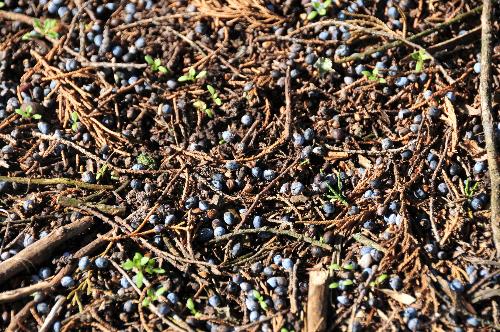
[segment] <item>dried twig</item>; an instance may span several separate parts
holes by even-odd
[[[113,190],[115,186],[111,185],[107,185],[93,184],[71,179],[67,178],[34,178],[18,177],[0,176],[0,181],[9,182],[38,185],[53,185],[62,184],[66,185],[73,186],[85,189],[98,190]]]
[[[500,258],[500,177],[495,139],[495,132],[493,128],[492,103],[491,99],[492,93],[491,89],[492,83],[491,61],[492,53],[491,47],[492,29],[491,19],[492,13],[492,0],[483,1],[481,45],[481,62],[480,85],[479,91],[481,103],[481,116],[486,145],[489,172],[491,184],[491,225],[493,236],[493,241],[495,245],[497,258]]]

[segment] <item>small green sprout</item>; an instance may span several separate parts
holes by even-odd
[[[22,116],[22,118],[29,119],[34,118],[32,119],[38,120],[42,118],[43,117],[39,114],[33,114],[33,109],[31,105],[27,106],[26,106],[24,110],[21,108],[16,109],[15,112],[16,113]]]
[[[464,193],[467,198],[470,199],[473,197],[478,187],[479,183],[477,182],[472,185],[471,184],[472,181],[470,179],[466,179],[465,181],[464,188]]]
[[[291,330],[288,329],[284,327],[283,326],[280,330],[280,332],[295,332],[293,329]]]
[[[144,274],[152,275],[157,274],[161,274],[165,273],[165,270],[161,268],[154,268],[155,260],[136,252],[132,260],[129,259],[122,264],[122,267],[126,270],[133,270],[136,274],[136,279],[135,281],[138,288],[142,288],[144,281]]]
[[[267,310],[268,308],[267,302],[266,304],[264,297],[256,290],[253,290],[253,295],[257,301],[258,301],[260,306],[263,310]]]
[[[338,282],[333,282],[329,284],[329,288],[332,289],[336,289],[340,287],[351,286],[355,283],[350,279],[344,279],[346,280],[341,280]]]
[[[0,8],[2,8],[6,5],[5,4],[4,2],[0,2]]]
[[[370,282],[369,286],[373,287],[377,286],[383,283],[389,276],[385,273],[378,276],[375,281]]]
[[[207,108],[207,104],[204,102],[200,100],[195,100],[197,101],[193,102],[193,106],[199,111],[202,112],[204,112],[211,118],[215,117],[213,111],[209,108]]]
[[[156,163],[154,159],[150,156],[144,153],[141,153],[137,158],[137,162],[142,165],[150,169],[155,169],[156,167]]]
[[[371,72],[367,70],[363,71],[362,72],[362,73],[368,80],[373,81],[377,81],[380,83],[386,83],[386,81],[384,78],[377,76],[379,75],[379,71],[378,68],[374,68]]]
[[[330,184],[327,184],[328,189],[329,193],[328,192],[327,196],[330,200],[331,201],[338,201],[342,203],[343,205],[348,206],[348,203],[346,199],[342,193],[342,184],[341,180],[339,176],[337,176],[337,189],[333,188]]]
[[[60,35],[56,32],[57,22],[55,19],[46,19],[42,25],[41,21],[38,19],[34,19],[33,28],[35,29],[27,33],[22,36],[22,40],[31,40],[35,38],[39,39],[40,38],[47,37],[51,39],[57,39]]]
[[[71,114],[72,125],[71,127],[74,132],[76,132],[78,130],[79,116],[77,112],[75,111],[74,110]]]
[[[332,271],[339,271],[341,270],[341,266],[339,264],[333,263],[329,266],[329,269]]]
[[[314,63],[314,67],[317,68],[321,76],[322,75],[326,73],[331,72],[333,71],[332,64],[333,64],[331,60],[328,58],[321,57]]]
[[[161,286],[155,291],[152,289],[148,289],[145,297],[142,302],[142,306],[145,307],[149,306],[152,302],[156,301],[159,297],[165,293],[166,289],[165,287]]]
[[[105,174],[107,170],[108,166],[107,164],[103,164],[98,170],[96,174],[96,179],[97,181],[104,177]]]
[[[411,54],[411,58],[416,61],[415,71],[417,72],[421,72],[423,70],[424,66],[424,61],[431,59],[431,58],[423,49],[419,49],[421,50],[415,52]]]
[[[146,55],[145,58],[145,60],[150,67],[153,73],[158,71],[162,73],[167,73],[168,71],[168,69],[162,65],[161,66],[161,61],[159,58],[155,59],[153,59],[150,55]]]
[[[207,73],[205,70],[201,71],[197,74],[196,73],[195,69],[191,67],[186,75],[183,75],[178,78],[178,81],[181,82],[191,81],[193,82],[199,79],[206,77]]]
[[[312,20],[318,16],[325,16],[327,13],[328,8],[331,6],[332,2],[331,0],[325,0],[324,2],[320,2],[320,0],[313,0],[312,3],[313,10],[308,14],[307,19],[308,20]]]
[[[208,91],[211,95],[213,101],[217,106],[221,106],[222,105],[222,101],[221,100],[218,96],[218,94],[215,90],[213,86],[209,85],[207,85],[207,89]]]
[[[186,306],[186,308],[190,311],[192,315],[196,317],[196,318],[201,317],[201,313],[200,312],[196,310],[194,302],[190,297],[187,301]]]

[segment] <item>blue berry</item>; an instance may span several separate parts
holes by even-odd
[[[186,209],[190,209],[195,208],[196,205],[198,205],[198,198],[196,196],[192,196],[187,199],[185,203],[185,207]]]
[[[322,208],[324,212],[328,215],[333,214],[335,212],[335,208],[333,204],[330,202],[325,202]]]
[[[416,318],[418,314],[417,310],[416,309],[412,307],[409,307],[405,309],[403,313],[403,316],[408,319]]]
[[[478,211],[483,209],[484,208],[484,204],[482,200],[480,198],[476,197],[475,197],[471,200],[470,204],[471,208],[475,211]]]
[[[142,37],[140,37],[136,40],[134,44],[137,49],[141,49],[144,48],[144,47],[146,43],[144,37],[140,36]]]
[[[49,278],[52,274],[52,270],[48,267],[44,267],[40,269],[39,274],[39,275],[41,279],[45,279]]]
[[[302,193],[304,191],[305,187],[302,183],[297,181],[298,182],[293,182],[291,185],[291,191],[292,195],[298,195]]]
[[[95,263],[96,267],[100,269],[104,269],[108,266],[109,262],[107,258],[103,257],[98,257],[95,261]]]
[[[176,221],[176,216],[174,214],[170,214],[166,216],[164,220],[164,223],[166,226],[171,225]]]
[[[293,141],[294,145],[298,146],[302,146],[305,142],[305,141],[304,137],[300,134],[295,132],[294,134],[293,132]]]
[[[241,123],[245,126],[250,126],[252,124],[253,120],[251,116],[251,115],[250,115],[247,114],[243,115],[241,119]]]
[[[234,141],[235,137],[235,135],[230,131],[223,131],[221,137],[222,135],[222,138],[225,142],[230,143]]]
[[[286,270],[292,270],[294,265],[293,261],[289,258],[284,258],[281,262],[282,267]]]
[[[164,303],[162,303],[158,305],[157,309],[159,314],[163,316],[167,315],[170,311],[170,309],[168,305]]]
[[[450,285],[450,289],[455,292],[458,293],[462,293],[464,291],[464,287],[460,280],[456,279],[455,279],[451,281]]]
[[[225,167],[229,170],[230,170],[234,171],[239,169],[240,165],[236,161],[232,160],[226,162]]]
[[[219,226],[214,229],[214,236],[216,237],[220,237],[224,235],[225,235],[226,231],[224,227],[220,226]]]
[[[329,36],[329,32],[327,31],[323,31],[319,33],[318,38],[321,40],[327,40]]]
[[[66,288],[70,288],[74,286],[75,284],[75,282],[71,276],[64,276],[61,280],[60,282],[62,286]]]
[[[398,8],[393,7],[389,7],[387,11],[388,18],[389,17],[393,19],[395,19],[399,18],[399,13],[397,9]]]
[[[114,57],[116,57],[118,58],[122,56],[124,52],[123,48],[119,45],[117,45],[112,48],[112,55],[113,53]]]
[[[473,69],[476,74],[479,74],[481,71],[481,64],[478,62],[474,64]]]
[[[395,81],[395,85],[399,87],[404,87],[408,85],[409,84],[409,80],[405,77],[398,77]]]
[[[258,310],[259,307],[258,302],[253,299],[249,298],[246,298],[245,301],[245,303],[247,310],[252,311]]]
[[[344,44],[340,44],[335,51],[335,55],[339,57],[345,57],[349,55],[350,54],[350,50],[349,46],[348,46]]]
[[[38,129],[41,133],[46,135],[49,134],[50,130],[50,127],[48,123],[43,121],[39,121],[37,125]]]
[[[227,211],[226,213],[225,211],[223,218],[225,223],[230,226],[231,225],[233,225],[235,221],[235,218],[233,214],[229,211]]]
[[[89,171],[85,171],[87,172],[82,173],[82,181],[86,183],[95,183],[96,181],[95,175],[91,172]]]
[[[276,176],[276,172],[274,170],[270,170],[268,169],[263,172],[263,176],[266,181],[272,181]]]
[[[241,290],[245,292],[250,292],[252,289],[252,285],[250,283],[246,282],[241,282],[240,285]]]
[[[213,238],[214,234],[213,230],[210,228],[201,228],[199,232],[199,237],[200,241],[207,241]]]
[[[87,256],[83,256],[85,257],[80,258],[78,264],[78,268],[82,271],[86,270],[89,266],[90,264],[90,260]]]
[[[166,297],[167,297],[167,298],[172,304],[176,304],[179,300],[179,299],[176,293],[172,292],[169,292]]]
[[[479,161],[477,162],[476,162],[473,168],[473,172],[476,174],[482,173],[486,171],[486,163],[483,161]]]
[[[337,296],[337,298],[336,298],[338,303],[344,306],[349,306],[351,302],[349,298],[348,297],[344,295],[339,295],[341,296]]]
[[[135,309],[135,303],[131,300],[127,300],[123,305],[123,309],[126,313],[130,313],[134,311]]]
[[[47,303],[43,302],[39,303],[38,303],[36,307],[38,313],[43,314],[48,314],[49,312],[49,307]]]
[[[125,11],[127,14],[131,14],[132,15],[136,13],[136,7],[134,3],[129,3],[124,7]]]
[[[278,254],[274,256],[273,259],[274,264],[279,265],[281,265],[282,260],[282,256]]]
[[[201,200],[200,200],[198,204],[198,208],[202,211],[207,211],[210,207],[209,203],[207,201]]]
[[[130,287],[131,285],[127,278],[123,277],[120,279],[120,283],[121,287],[125,289]]]
[[[400,277],[399,276],[395,276],[391,278],[390,277],[389,284],[390,286],[393,290],[398,291],[402,289],[403,285],[403,283]]]
[[[466,321],[468,325],[475,327],[478,327],[480,324],[480,322],[477,318],[473,317],[468,317]]]
[[[428,113],[429,117],[433,118],[437,118],[439,117],[441,113],[439,109],[435,107],[432,107],[430,108]]]
[[[214,295],[210,297],[208,301],[211,306],[214,307],[219,307],[221,304],[221,300],[219,296],[218,295]]]
[[[75,71],[77,69],[78,65],[77,61],[74,59],[68,59],[65,64],[65,67],[66,71],[70,72],[71,71]]]
[[[410,319],[407,324],[408,329],[412,331],[416,331],[420,329],[421,325],[420,320],[416,317],[411,319]]]

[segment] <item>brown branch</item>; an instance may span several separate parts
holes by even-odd
[[[481,21],[482,25],[481,44],[481,62],[480,85],[479,90],[481,105],[481,118],[485,139],[489,173],[491,184],[491,225],[493,236],[493,241],[495,245],[497,258],[500,258],[500,186],[500,177],[497,154],[495,143],[495,132],[493,128],[492,103],[491,96],[492,77],[491,64],[492,52],[491,48],[492,28],[491,20],[492,12],[492,0],[485,0],[483,3],[483,9]]]
[[[93,184],[87,183],[80,181],[67,178],[34,178],[18,177],[0,176],[0,181],[9,182],[21,183],[25,184],[44,185],[53,185],[62,184],[86,189],[97,190],[110,190],[114,189],[114,185],[107,185]]]

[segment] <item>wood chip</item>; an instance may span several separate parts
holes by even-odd
[[[387,289],[379,289],[379,291],[387,295],[393,299],[405,305],[409,305],[415,302],[416,298],[408,294],[395,291]]]

